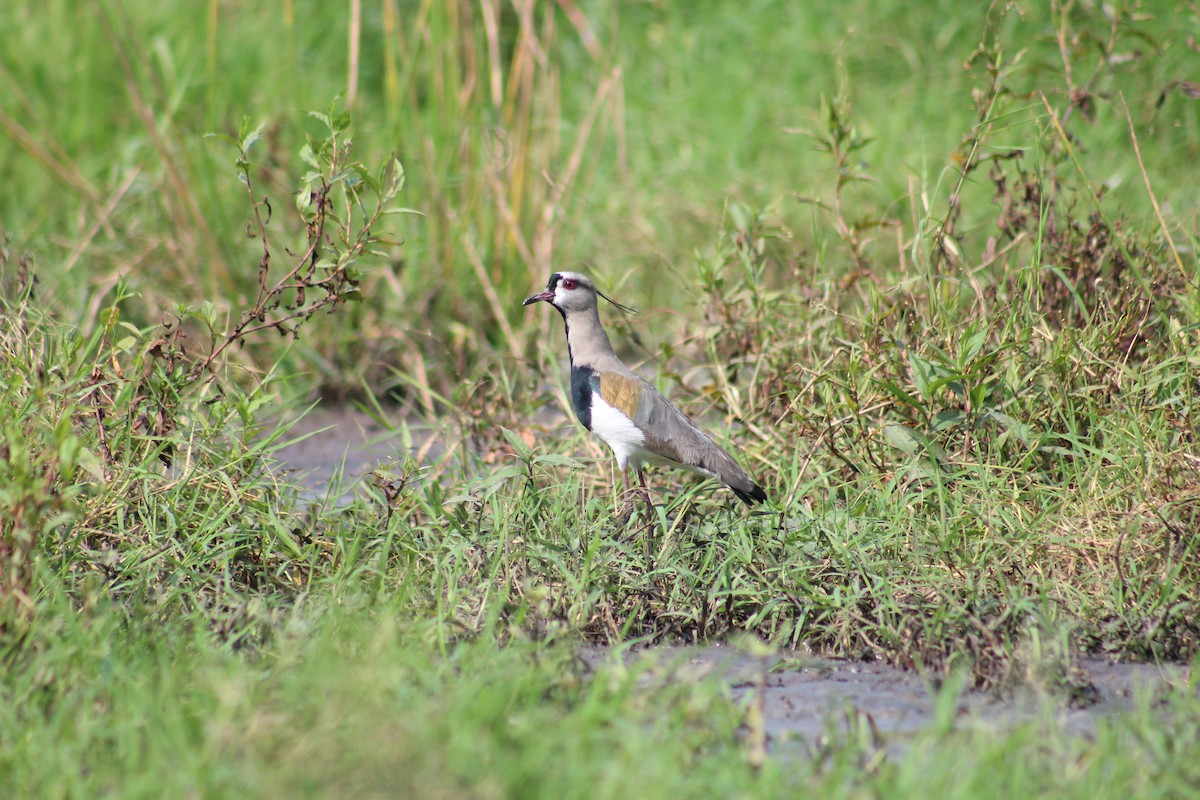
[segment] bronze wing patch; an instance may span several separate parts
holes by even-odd
[[[600,373],[599,388],[601,397],[609,404],[620,411],[631,419],[636,417],[641,402],[642,388],[641,381],[636,378],[613,372]]]

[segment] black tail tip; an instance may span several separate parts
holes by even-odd
[[[749,505],[761,503],[766,501],[767,496],[763,488],[757,484],[752,482],[749,490],[747,490],[732,486],[730,488],[740,500]]]

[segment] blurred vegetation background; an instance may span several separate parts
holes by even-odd
[[[261,192],[275,198],[277,227],[283,227],[311,109],[327,110],[334,98],[352,113],[355,157],[370,164],[395,154],[408,172],[403,204],[422,212],[393,226],[402,242],[370,265],[358,307],[310,329],[289,365],[335,396],[398,387],[387,368],[397,367],[447,390],[480,355],[517,357],[553,323],[529,319],[515,301],[557,268],[586,267],[619,297],[647,307],[680,310],[698,301],[696,252],[712,244],[720,231],[751,227],[756,213],[787,232],[766,281],[777,288],[836,297],[857,264],[840,240],[853,228],[876,276],[921,265],[912,243],[954,209],[965,259],[982,261],[998,210],[983,167],[959,186],[958,171],[967,160],[1021,152],[1024,168],[1107,194],[1104,207],[1140,226],[1154,223],[1124,113],[1127,103],[1149,181],[1176,227],[1195,219],[1197,195],[1177,168],[1197,154],[1195,86],[1186,82],[1195,54],[1186,37],[1196,15],[1186,3],[953,4],[948,2],[748,3],[590,2],[354,2],[344,7],[312,2],[160,4],[50,1],[9,5],[0,122],[8,144],[0,156],[11,189],[0,200],[0,217],[11,251],[34,254],[43,285],[66,315],[85,323],[122,275],[141,293],[141,320],[154,323],[172,304],[212,302],[235,317],[256,284],[256,246],[243,233],[250,213],[228,150],[204,134],[235,134],[244,117],[266,128],[252,159]],[[1081,173],[1058,166],[1069,146],[1050,126],[1049,109],[1062,116]],[[856,146],[839,160],[827,151],[833,123],[845,125]],[[262,367],[279,353],[272,343],[253,359]],[[649,314],[637,326],[669,324],[667,315]],[[840,102],[837,123],[821,110]],[[840,188],[840,225],[831,215]]]

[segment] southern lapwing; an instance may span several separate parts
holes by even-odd
[[[632,511],[628,471],[631,467],[638,475],[645,503],[649,508],[650,500],[642,467],[646,464],[663,465],[690,470],[726,484],[744,503],[753,504],[766,500],[765,491],[726,452],[648,382],[619,360],[599,319],[598,296],[622,307],[599,292],[587,277],[570,271],[552,274],[546,289],[524,300],[525,307],[541,300],[554,306],[564,318],[571,369],[570,398],[580,424],[610,445],[620,469],[626,498],[620,517],[626,520]]]

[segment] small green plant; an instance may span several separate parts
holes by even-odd
[[[866,232],[885,224],[879,221],[864,219],[849,219],[847,189],[858,183],[868,182],[873,180],[864,169],[863,152],[872,142],[872,138],[861,133],[855,123],[853,105],[844,70],[839,77],[839,87],[832,99],[822,96],[820,106],[821,129],[811,131],[800,130],[813,144],[816,150],[831,160],[834,173],[831,201],[827,203],[817,199],[801,198],[802,202],[814,204],[826,211],[833,223],[837,234],[847,249],[854,269],[843,282],[846,288],[860,278],[870,278],[873,272],[867,253]]]
[[[349,111],[308,112],[323,126],[323,136],[308,138],[299,155],[310,171],[304,174],[293,201],[304,231],[302,246],[293,250],[290,230],[278,236],[270,226],[274,212],[269,197],[257,195],[250,154],[263,135],[264,124],[252,128],[244,120],[237,138],[222,137],[237,149],[236,169],[252,203],[253,217],[246,234],[261,244],[256,295],[250,308],[242,312],[236,324],[226,333],[219,332],[209,306],[204,313],[187,312],[189,316],[199,317],[209,329],[210,352],[193,367],[197,374],[209,370],[230,345],[243,344],[250,336],[269,329],[295,339],[302,325],[319,311],[331,312],[341,303],[360,300],[361,259],[368,256],[389,257],[379,248],[400,245],[378,227],[390,215],[416,213],[410,209],[393,207],[396,198],[404,186],[405,176],[401,162],[394,156],[375,172],[353,159]],[[273,263],[282,250],[288,262],[283,268]]]

